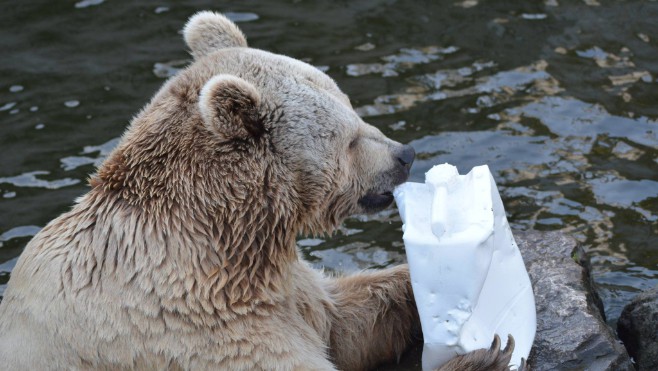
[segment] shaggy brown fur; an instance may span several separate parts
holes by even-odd
[[[0,308],[0,359],[6,369],[84,369],[107,370],[151,369],[304,370],[363,370],[398,357],[409,344],[419,325],[406,265],[333,279],[309,267],[300,257],[294,240],[299,233],[329,233],[349,214],[379,210],[392,202],[391,189],[406,179],[413,152],[362,121],[353,111],[348,100],[329,77],[308,65],[290,58],[248,48],[240,29],[218,13],[201,12],[185,26],[185,38],[196,61],[167,83],[131,124],[119,144],[90,180],[91,190],[67,212],[50,223],[27,245],[14,270]],[[468,366],[475,370],[505,367],[510,351],[498,352],[498,342],[491,349],[457,359],[452,369]]]

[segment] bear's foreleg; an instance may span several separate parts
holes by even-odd
[[[407,264],[376,271],[368,271],[344,277],[335,278],[330,282],[329,292],[335,304],[330,335],[330,353],[335,364],[340,370],[367,370],[379,364],[397,359],[412,342],[414,335],[420,336],[420,324],[411,286]]]
[[[383,270],[362,272],[354,275],[332,279],[328,292],[334,301],[335,308],[332,312],[332,322],[330,336],[330,354],[335,365],[341,370],[368,370],[379,364],[395,360],[405,351],[415,338],[420,339],[422,335],[417,311],[411,286],[408,268],[406,264]],[[501,339],[497,335],[490,348],[478,350],[456,357],[441,367],[438,371],[498,371],[509,370],[508,366],[514,347],[514,340],[510,335],[506,349],[500,349]],[[518,370],[527,369],[524,362]]]

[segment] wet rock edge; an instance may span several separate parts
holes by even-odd
[[[606,324],[600,299],[595,290],[590,273],[588,257],[575,240],[561,232],[514,231],[515,238],[525,262],[534,289],[537,311],[537,331],[534,344],[528,362],[532,370],[557,370],[580,369],[613,370],[635,370],[626,350],[610,327]]]
[[[617,325],[617,329],[619,336],[624,342],[629,353],[634,359],[639,370],[658,370],[658,285],[637,295],[630,303],[626,305],[622,312]]]

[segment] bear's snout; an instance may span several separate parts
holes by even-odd
[[[401,150],[396,154],[396,159],[398,160],[399,164],[403,166],[408,172],[410,169],[415,157],[415,150],[409,145],[403,145]]]
[[[393,201],[393,197],[392,192],[394,187],[401,184],[407,180],[415,157],[415,150],[410,145],[403,145],[392,153],[394,159],[394,163],[393,167],[381,173],[376,182],[377,186],[372,188],[366,192],[366,194],[359,199],[358,204],[367,212],[372,212],[380,210],[390,205]]]
[[[415,150],[409,145],[403,145],[400,149],[394,152],[393,155],[396,161],[396,165],[393,171],[393,185],[396,186],[404,182],[408,179],[411,167],[413,163],[415,156]]]

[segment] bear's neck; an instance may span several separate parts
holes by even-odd
[[[91,230],[93,245],[89,257],[107,256],[107,250],[117,250],[116,258],[107,260],[98,266],[116,274],[130,277],[139,276],[145,290],[162,296],[161,301],[178,313],[223,313],[227,312],[244,313],[258,309],[254,306],[272,305],[285,299],[291,266],[298,260],[295,238],[296,228],[288,223],[284,210],[277,210],[267,205],[217,205],[210,207],[197,200],[188,200],[187,205],[176,202],[153,202],[149,204],[133,205],[122,199],[120,195],[93,189],[83,202],[77,206],[94,213],[94,226]]]
[[[120,145],[108,158],[91,181],[92,190],[89,197],[90,211],[102,209],[106,219],[98,228],[106,228],[107,220],[124,224],[115,226],[125,241],[118,246],[135,256],[134,267],[128,265],[129,274],[141,274],[167,278],[169,287],[162,293],[171,296],[162,302],[174,302],[190,294],[205,308],[241,308],[258,303],[263,305],[283,299],[290,267],[298,259],[295,241],[298,232],[297,219],[288,194],[287,182],[274,180],[275,174],[285,174],[276,161],[268,162],[265,145],[250,147],[250,153],[243,153],[229,148],[218,154],[221,148],[204,144],[203,136],[182,133],[152,140],[143,139],[143,145]],[[147,270],[164,270],[163,274],[153,275]],[[153,290],[157,293],[161,283],[153,282]],[[114,237],[98,236],[101,240]],[[96,249],[105,249],[101,243]],[[130,230],[124,233],[127,224]]]

